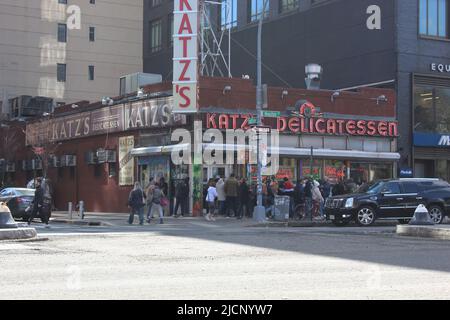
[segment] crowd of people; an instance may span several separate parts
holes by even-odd
[[[263,205],[266,209],[267,218],[274,218],[275,196],[288,196],[290,200],[289,213],[290,218],[296,218],[296,214],[301,211],[301,218],[306,217],[316,220],[324,220],[324,206],[327,198],[333,196],[355,192],[358,186],[351,179],[332,185],[327,178],[318,181],[312,178],[301,178],[294,184],[288,177],[280,181],[273,176],[264,178],[262,192]],[[159,217],[159,223],[164,224],[164,213],[170,205],[170,215],[176,217],[189,216],[189,178],[179,181],[171,192],[173,199],[169,199],[169,186],[163,177],[157,181],[152,177],[144,189],[138,181],[129,195],[128,205],[131,210],[128,223],[133,224],[135,214],[139,216],[139,222],[142,226],[145,220],[150,224],[155,214]],[[256,183],[249,185],[245,178],[237,178],[233,173],[226,179],[220,176],[210,179],[205,186],[203,194],[203,204],[205,219],[209,221],[214,221],[217,215],[241,219],[252,216],[254,208],[257,204]],[[143,213],[146,207],[146,214]]]

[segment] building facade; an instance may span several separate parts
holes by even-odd
[[[6,100],[25,95],[33,97],[38,96],[51,98],[58,104],[72,103],[82,100],[94,101],[103,96],[114,96],[119,94],[119,78],[124,75],[142,71],[142,14],[143,4],[141,0],[114,1],[74,0],[0,0],[0,100]],[[8,112],[6,104],[3,104],[4,108],[3,113]]]
[[[144,95],[116,97],[110,105],[104,105],[100,102],[86,105],[75,111],[68,106],[60,108],[50,118],[44,117],[25,124],[11,122],[0,129],[3,136],[14,135],[21,140],[14,144],[20,146],[12,155],[4,143],[0,144],[0,157],[9,168],[5,173],[7,185],[23,186],[36,176],[47,176],[52,182],[56,208],[65,210],[68,202],[84,201],[87,211],[108,212],[127,212],[127,196],[136,180],[146,187],[151,176],[157,179],[164,178],[168,185],[169,197],[173,200],[175,188],[179,181],[190,177],[191,208],[194,215],[200,215],[203,207],[203,190],[209,180],[218,176],[229,177],[232,172],[239,178],[245,178],[254,186],[256,181],[256,159],[255,140],[251,128],[256,116],[255,102],[256,89],[251,80],[202,77],[199,82],[198,97],[199,104],[198,113],[182,115],[171,113],[173,105],[172,86],[170,82],[145,87]],[[274,176],[280,181],[286,177],[294,181],[306,176],[311,176],[317,179],[329,178],[332,183],[351,178],[358,184],[378,179],[396,177],[399,157],[397,150],[398,127],[395,92],[389,89],[363,88],[356,92],[343,92],[336,98],[334,91],[268,87],[268,108],[264,112],[264,124],[278,140],[266,139],[267,157],[278,164],[275,172],[263,171],[264,176]],[[187,161],[176,163],[177,158],[185,156]],[[209,161],[211,153],[215,155],[214,161]],[[387,99],[379,101],[381,95]]]
[[[397,116],[399,120],[398,150],[401,155],[398,172],[405,176],[428,177],[437,177],[450,180],[450,159],[447,141],[449,130],[446,126],[449,104],[448,100],[450,53],[449,19],[450,1],[444,0],[269,0],[263,27],[263,82],[272,85],[286,87],[305,87],[304,65],[314,62],[322,65],[324,72],[321,82],[322,88],[332,90],[353,90],[359,87],[393,88],[397,93]],[[256,79],[256,48],[257,20],[262,9],[263,0],[224,0],[223,8],[213,5],[204,9],[211,18],[211,27],[216,29],[231,28],[231,72],[234,77],[249,75],[251,79]],[[171,40],[173,1],[149,1],[144,1],[144,72],[161,73],[166,79],[170,79],[172,70],[172,44]],[[226,39],[223,43],[223,53],[228,51]]]

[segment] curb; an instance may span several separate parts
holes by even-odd
[[[323,227],[331,225],[331,223],[317,222],[261,222],[263,223],[259,223],[248,225],[246,226],[248,227]]]
[[[416,226],[402,225],[398,225],[396,231],[397,235],[404,236],[416,237],[436,239],[443,240],[450,240],[450,228],[445,228],[433,226]]]
[[[35,229],[33,228],[20,228],[16,229],[0,229],[0,240],[8,240],[27,239],[32,239],[37,237],[37,233]]]
[[[112,224],[107,223],[99,221],[83,221],[75,220],[57,219],[53,219],[55,220],[51,220],[51,222],[56,223],[68,224],[82,226],[112,226]]]

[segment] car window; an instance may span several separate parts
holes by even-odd
[[[405,182],[401,185],[403,186],[404,193],[418,193],[418,187],[416,183],[412,182]]]
[[[7,189],[3,190],[0,194],[2,196],[8,196],[12,195],[12,193],[10,189]]]
[[[33,189],[19,189],[21,190],[16,190],[16,194],[22,196],[34,196],[35,192]]]
[[[395,194],[400,194],[401,192],[400,188],[400,184],[397,182],[389,182],[384,185],[382,189],[382,193]]]

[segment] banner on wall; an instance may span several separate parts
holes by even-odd
[[[119,186],[129,186],[134,184],[134,159],[131,152],[134,147],[134,136],[128,136],[124,137],[120,137],[119,140]]]

